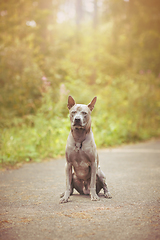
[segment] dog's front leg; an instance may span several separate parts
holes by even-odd
[[[99,198],[97,194],[96,193],[96,176],[97,164],[96,162],[92,162],[91,169],[91,178],[90,189],[91,199],[92,201],[96,201],[100,199]]]
[[[66,163],[65,167],[66,177],[66,190],[63,197],[60,199],[60,203],[64,203],[68,202],[68,200],[70,196],[72,189],[71,185],[72,179],[72,164],[67,162]]]

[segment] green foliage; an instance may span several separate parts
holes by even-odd
[[[9,130],[7,129],[1,131],[2,140],[1,138],[1,163],[8,164],[14,164],[18,162],[25,161],[35,160],[37,161],[46,158],[46,157],[51,158],[59,156],[64,154],[64,148],[68,132],[68,123],[66,119],[63,119],[45,120],[45,118],[37,117],[34,123],[35,124],[34,128],[24,125],[18,129],[14,127]]]
[[[0,110],[3,117],[6,109],[13,115],[22,116],[26,114],[35,112],[35,108],[39,106],[37,100],[41,95],[39,89],[41,85],[41,78],[42,74],[37,64],[33,61],[31,52],[29,49],[26,56],[26,45],[15,45],[15,46],[4,48],[1,52],[2,59],[0,63],[0,76],[1,74],[0,86],[1,90],[0,91],[1,94],[0,99]]]
[[[135,75],[127,79],[126,80],[126,75],[120,78],[114,79],[110,85],[106,87],[101,90],[99,98],[100,104],[100,110],[93,119],[95,124],[95,138],[98,146],[106,146],[147,139],[154,136],[159,136],[160,132],[159,119],[160,121],[160,115],[158,110],[160,101],[159,92],[159,80],[154,78],[152,75],[149,80],[146,76]],[[152,80],[153,85],[152,86],[148,83]]]
[[[66,21],[61,24],[56,23],[56,16],[64,1],[41,0],[35,1],[17,1],[13,0],[9,3],[2,0],[0,14],[0,28],[1,32],[0,39],[0,161],[4,165],[33,160],[38,161],[42,159],[56,157],[64,154],[66,141],[70,126],[68,115],[67,102],[68,94],[72,95],[78,103],[88,104],[94,96],[98,95],[98,101],[92,115],[92,124],[97,147],[103,147],[115,145],[133,141],[141,140],[160,135],[160,93],[160,72],[159,68],[160,62],[160,31],[159,8],[159,2],[155,0],[146,2],[144,0],[128,1],[108,0],[103,2],[104,15],[100,13],[99,25],[94,29],[88,20],[78,28],[73,22]]]
[[[151,137],[160,135],[160,129],[159,122],[160,116],[158,110],[160,103],[159,90],[158,92],[159,81],[152,76],[152,87],[146,82],[150,81],[145,77],[140,75],[136,75],[131,78],[122,77],[113,79],[106,87],[101,87],[97,85],[97,90],[94,85],[90,89],[86,88],[85,84],[81,85],[78,79],[71,85],[68,84],[68,92],[64,84],[60,89],[59,100],[55,105],[52,99],[52,91],[49,87],[48,91],[43,96],[43,103],[35,115],[29,115],[25,118],[15,121],[13,127],[1,129],[1,141],[0,160],[2,165],[12,164],[13,165],[18,162],[27,162],[32,160],[39,161],[45,158],[52,158],[60,155],[64,155],[67,137],[70,129],[70,125],[67,107],[67,96],[69,93],[73,95],[77,102],[89,103],[96,92],[98,97],[98,101],[92,114],[92,125],[96,143],[98,147],[102,147],[117,145],[124,143],[147,139]],[[79,93],[83,87],[83,94]]]

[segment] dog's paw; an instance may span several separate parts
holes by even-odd
[[[60,204],[65,203],[69,202],[68,201],[68,197],[67,199],[64,197],[62,197],[59,202]]]
[[[100,200],[99,196],[95,193],[96,194],[91,194],[91,200],[94,201],[99,201]]]
[[[64,197],[65,193],[66,192],[64,192],[60,194],[60,198]]]
[[[66,192],[62,195],[61,196],[59,203],[62,204],[60,203],[64,203],[68,202],[68,200],[70,196],[70,191],[64,191]]]
[[[99,201],[100,199],[98,195],[97,196],[96,192],[94,188],[90,188],[90,193],[92,202],[93,201]]]
[[[99,201],[100,199],[97,194],[93,196],[91,196],[91,200],[94,201]]]
[[[106,192],[104,195],[105,198],[111,199],[112,197],[110,192]]]

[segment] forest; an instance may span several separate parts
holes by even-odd
[[[94,96],[98,97],[92,116],[92,126],[97,148],[108,147],[149,139],[160,136],[160,1],[156,0],[47,0],[11,0],[7,1],[1,0],[0,13],[0,134],[0,166],[17,166],[25,162],[54,158],[64,155],[66,142],[70,127],[67,105],[68,95],[72,95],[78,103],[88,104]]]

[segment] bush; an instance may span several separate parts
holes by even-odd
[[[77,103],[83,103],[88,104],[97,93],[98,99],[92,114],[92,126],[96,143],[98,147],[104,147],[118,145],[124,143],[148,139],[151,137],[160,135],[160,131],[159,120],[160,118],[158,109],[160,101],[159,92],[159,81],[152,76],[152,84],[149,86],[150,79],[140,75],[135,75],[129,78],[123,76],[123,77],[112,79],[110,83],[105,87],[101,87],[97,85],[97,89],[95,91],[95,86],[89,87],[78,80],[71,84],[61,85],[56,105],[52,100],[53,96],[52,88],[48,88],[47,92],[43,93],[42,105],[37,112],[36,115],[28,115],[24,118],[15,118],[14,121],[13,127],[1,129],[0,152],[0,160],[2,165],[13,165],[20,162],[27,162],[32,160],[37,161],[47,158],[54,158],[64,154],[67,137],[70,129],[70,125],[67,107],[67,98],[68,94],[72,94]]]

